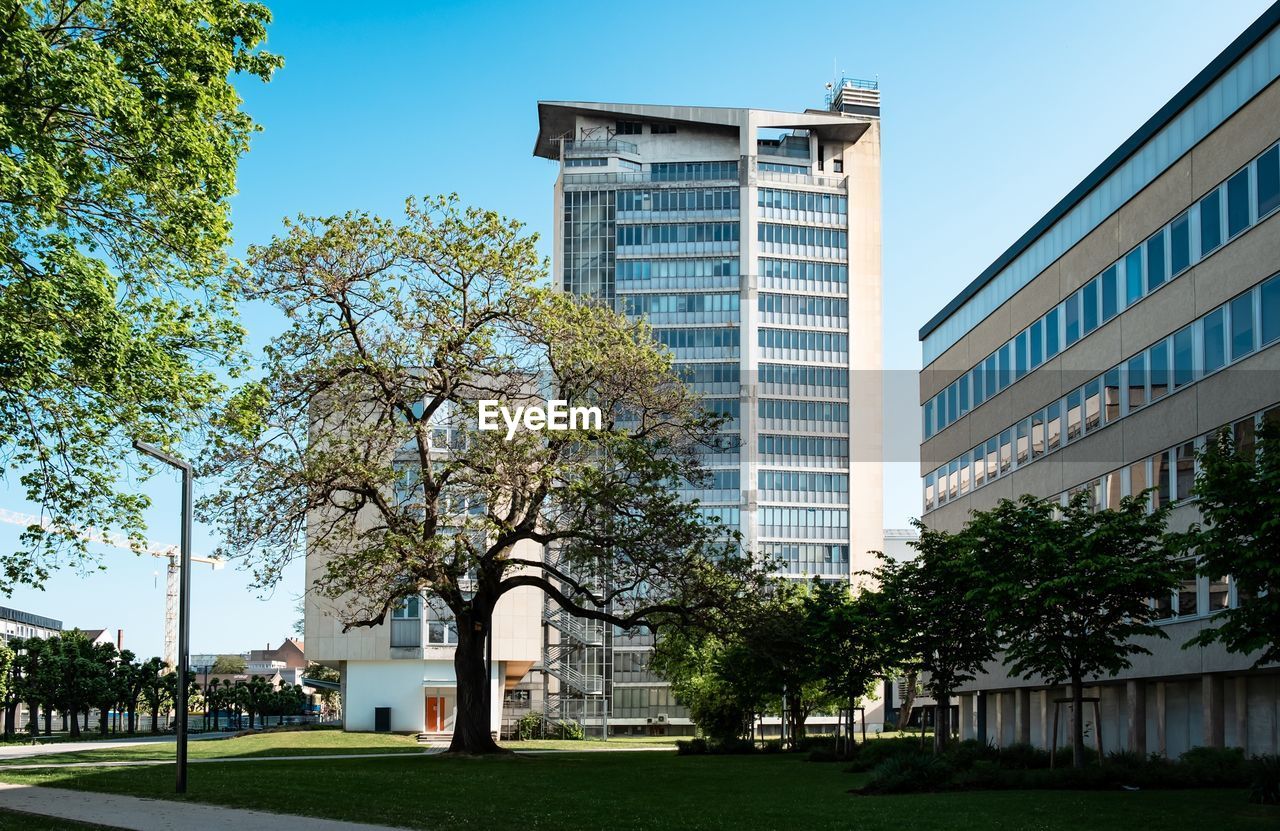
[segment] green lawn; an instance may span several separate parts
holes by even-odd
[[[565,831],[593,829],[903,829],[1095,829],[1171,828],[1260,829],[1280,827],[1280,809],[1248,806],[1244,791],[1129,792],[998,792],[862,798],[847,792],[860,778],[842,771],[842,765],[809,763],[799,756],[773,755],[734,757],[597,752],[480,759],[390,756],[382,759],[206,764],[191,769],[189,798],[202,802],[417,828],[475,830],[508,826]],[[173,768],[159,767],[0,771],[0,780],[106,792],[169,798]]]
[[[346,733],[336,730],[318,730],[269,732],[232,738],[191,741],[188,746],[189,758],[219,758],[252,756],[325,755],[348,753],[420,753],[426,749],[416,741],[416,737],[384,733]],[[170,742],[108,748],[43,756],[0,759],[0,766],[105,761],[171,760],[175,758],[176,746]]]

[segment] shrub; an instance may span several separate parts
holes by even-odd
[[[702,755],[708,753],[708,744],[706,739],[700,737],[687,740],[677,740],[676,745],[678,755]]]
[[[1266,805],[1280,805],[1280,755],[1272,754],[1252,757],[1249,764],[1250,780],[1250,803]]]
[[[883,761],[872,770],[870,780],[855,792],[866,794],[902,794],[941,790],[949,783],[953,770],[945,758],[917,752],[897,755]]]
[[[1182,754],[1179,758],[1179,766],[1187,776],[1200,787],[1222,787],[1239,786],[1247,779],[1246,762],[1243,749],[1237,748],[1221,748],[1195,747]]]
[[[582,726],[575,722],[564,720],[560,720],[556,725],[554,730],[555,738],[563,740],[581,740],[585,738],[585,733]]]
[[[869,771],[887,759],[906,754],[914,755],[922,753],[918,739],[912,738],[872,739],[857,745],[852,757],[852,763],[848,771],[857,773]]]
[[[1048,768],[1050,757],[1048,752],[1025,743],[1016,743],[997,750],[997,758],[1001,768],[1013,770],[1031,770]]]
[[[516,722],[516,739],[525,741],[543,738],[544,728],[542,716],[536,712],[528,712]]]

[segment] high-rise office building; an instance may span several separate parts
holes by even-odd
[[[1096,507],[1114,506],[1121,497],[1153,488],[1156,504],[1173,503],[1170,526],[1182,529],[1199,517],[1191,492],[1196,474],[1196,453],[1208,436],[1227,427],[1241,448],[1253,448],[1255,428],[1265,419],[1280,419],[1280,136],[1280,3],[1259,19],[920,330],[924,356],[920,384],[924,438],[921,450],[923,519],[929,527],[957,531],[974,511],[1023,494],[1058,500],[1086,491]],[[1089,679],[1102,724],[1088,707],[1082,716],[1106,748],[1176,755],[1195,745],[1245,747],[1249,753],[1276,753],[1280,677],[1274,667],[1254,667],[1255,656],[1230,654],[1220,647],[1182,649],[1182,645],[1240,599],[1231,576],[1195,577],[1191,572],[1177,592],[1152,599],[1169,639],[1142,643],[1152,652],[1116,676]],[[994,664],[959,696],[961,735],[998,743],[1059,744],[1049,725],[1062,688],[1036,678],[1021,679]]]
[[[744,548],[776,561],[787,577],[844,580],[872,564],[867,552],[882,548],[881,284],[879,91],[875,83],[848,79],[832,86],[826,108],[792,112],[752,109],[541,101],[535,155],[560,163],[554,190],[555,228],[553,278],[558,290],[612,304],[620,312],[646,319],[688,383],[727,419],[721,443],[704,454],[709,477],[683,493],[742,535]],[[583,624],[549,608],[545,667],[564,716],[626,730],[689,723],[664,684],[647,670],[648,640]]]

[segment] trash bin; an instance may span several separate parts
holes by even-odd
[[[390,732],[391,728],[391,707],[376,707],[375,711],[374,728],[375,732]]]

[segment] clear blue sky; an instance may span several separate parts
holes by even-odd
[[[880,79],[883,97],[884,336],[886,368],[905,372],[919,369],[918,328],[1196,73],[1266,8],[1264,0],[1036,3],[670,3],[337,3],[270,1],[275,17],[268,46],[287,60],[270,85],[241,81],[246,108],[264,128],[241,165],[234,215],[238,248],[270,239],[284,215],[364,209],[394,215],[408,196],[458,191],[467,200],[523,220],[549,244],[553,163],[531,157],[539,98],[797,109],[822,106],[824,84],[836,73]],[[42,592],[21,590],[0,603],[61,619],[69,626],[124,628],[126,645],[148,656],[162,651],[163,563],[107,550],[108,570],[86,577],[63,572]],[[272,597],[260,600],[237,570],[194,572],[193,652],[243,651],[289,635],[303,574],[298,567]],[[916,466],[902,462],[886,468],[885,522],[896,528],[919,510]],[[177,540],[175,484],[161,477],[147,485],[157,500],[151,516],[155,541]],[[251,307],[244,316],[257,348],[281,325],[268,311]],[[0,494],[0,505],[22,510],[20,495],[11,488]],[[0,545],[13,544],[17,529],[0,525]],[[207,530],[198,530],[197,552],[214,547]]]

